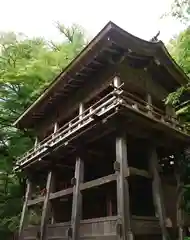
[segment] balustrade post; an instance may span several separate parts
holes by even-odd
[[[83,119],[83,115],[82,115],[84,111],[84,105],[85,104],[81,103],[79,105],[79,120],[82,120]],[[79,124],[80,127],[81,123],[81,121]]]
[[[113,85],[116,89],[117,88],[121,85],[121,80],[119,76],[115,76],[113,80]]]
[[[147,106],[146,106],[148,110],[148,113],[151,117],[152,115],[152,109],[153,111],[152,104],[152,97],[148,92],[147,97]]]
[[[54,125],[54,129],[53,133],[56,133],[58,129],[58,124],[57,121]]]
[[[34,149],[38,148],[37,147],[38,143],[38,138],[37,137],[35,138]]]

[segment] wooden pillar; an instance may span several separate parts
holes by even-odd
[[[45,237],[46,231],[46,227],[48,220],[50,212],[50,205],[49,196],[52,191],[53,185],[53,173],[51,170],[48,174],[46,186],[46,193],[43,206],[42,213],[41,221],[40,232],[40,240],[44,240],[47,238]]]
[[[183,214],[183,210],[181,206],[182,204],[184,191],[183,190],[182,183],[180,179],[180,174],[178,174],[180,173],[176,174],[177,186],[177,197],[178,195],[177,200],[177,219],[178,235],[178,239],[180,240],[184,240],[184,233],[183,222],[184,218]]]
[[[24,225],[24,223],[26,216],[28,208],[27,206],[28,202],[28,201],[31,197],[32,193],[32,184],[30,180],[28,178],[27,180],[27,184],[25,196],[23,207],[20,221],[19,232],[19,238],[22,234],[22,232]]]
[[[169,239],[169,235],[166,228],[166,216],[164,204],[163,195],[161,185],[161,180],[159,174],[158,156],[157,155],[156,149],[157,148],[153,147],[152,148],[150,151],[149,163],[150,171],[152,175],[153,179],[152,182],[152,186],[153,198],[156,214],[158,215],[159,219],[159,221],[162,233],[162,238],[163,240],[167,240]]]
[[[72,230],[72,240],[76,240],[79,239],[79,226],[81,217],[82,207],[82,195],[80,191],[80,183],[83,182],[84,174],[84,164],[82,160],[78,157],[76,160],[75,171],[75,175],[73,183],[74,185],[73,189],[73,193],[72,212],[71,220]]]
[[[133,239],[133,235],[131,229],[131,217],[130,213],[129,194],[129,190],[128,181],[126,177],[125,179],[125,174],[127,170],[128,166],[127,155],[127,148],[125,134],[120,131],[119,131],[118,135],[116,138],[116,156],[115,169],[117,172],[117,208],[119,221],[121,222],[121,226],[120,239],[125,240],[129,240]]]

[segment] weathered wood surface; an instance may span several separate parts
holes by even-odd
[[[116,228],[118,217],[116,216],[112,216],[110,217],[106,217],[94,219],[82,220],[80,222],[80,227],[79,231],[80,239],[114,239],[114,240],[118,239]],[[153,236],[157,235],[158,237],[161,233],[159,225],[159,220],[154,217],[143,217],[133,216],[131,222],[132,230],[135,236],[147,236],[145,235]],[[60,223],[48,225],[47,230],[47,240],[54,239],[68,239],[68,230],[71,226],[70,222],[65,223]],[[24,234],[22,240],[31,239],[31,240],[36,239],[37,233],[39,230],[39,226],[35,226],[33,227],[29,227],[24,230]]]

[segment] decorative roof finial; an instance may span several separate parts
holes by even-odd
[[[158,38],[159,34],[160,36],[160,31],[158,31],[158,33],[149,41],[154,42],[158,42],[159,41]]]

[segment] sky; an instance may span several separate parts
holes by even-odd
[[[160,29],[161,33],[159,38],[165,42],[166,42],[174,35],[184,28],[180,23],[171,19],[160,19],[160,17],[164,12],[168,11],[172,0],[97,0],[93,1],[87,0],[9,0],[0,0],[1,9],[0,16],[0,31],[10,31],[21,32],[30,37],[35,37],[39,36],[49,40],[59,41],[60,37],[59,33],[55,26],[57,21],[66,25],[69,26],[73,23],[77,23],[83,27],[87,33],[89,37],[95,36],[104,26],[108,21],[112,21],[129,32],[141,38],[148,40],[152,38]]]

